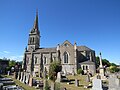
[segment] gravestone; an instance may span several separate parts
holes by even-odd
[[[33,85],[33,78],[34,77],[30,76],[29,85],[30,86],[32,87]]]
[[[57,76],[56,82],[61,82],[62,76],[61,77],[61,72],[59,72],[58,71]]]
[[[17,80],[20,80],[21,76],[21,72],[18,72],[18,75]]]
[[[0,83],[0,90],[2,90],[3,86],[3,83]]]
[[[120,79],[118,79],[116,75],[110,75],[109,80],[109,90],[120,90]]]
[[[17,78],[17,74],[18,73],[14,72],[14,76],[13,76],[16,80]]]
[[[30,74],[27,73],[26,78],[26,84],[29,84]]]
[[[74,67],[72,70],[72,75],[75,76]]]
[[[90,82],[90,76],[88,74],[86,77],[86,82]]]
[[[51,83],[51,89],[49,90],[55,90],[55,83]]]
[[[79,84],[79,80],[75,79],[75,86],[77,86],[78,88]]]
[[[21,72],[20,82],[21,81],[22,83],[23,79],[23,74],[25,73]]]
[[[66,77],[67,73],[66,68],[65,67],[64,74]]]
[[[22,82],[25,83],[26,77],[26,72],[24,72],[23,77],[23,78]]]
[[[94,78],[92,82],[92,86],[93,84],[92,89],[89,90],[103,90],[102,85],[102,81],[99,79]]]
[[[10,71],[8,71],[7,75],[10,75]]]

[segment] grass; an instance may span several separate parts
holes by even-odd
[[[86,82],[86,76],[85,75],[83,76],[78,75],[74,76],[71,75],[66,77],[70,80],[72,80],[71,83],[73,83],[68,85],[67,83],[62,82],[61,85],[62,88],[65,87],[68,89],[66,90],[90,90],[85,88],[84,87],[84,86],[89,84],[89,82]],[[73,80],[78,79],[79,81],[79,87],[76,87],[75,85],[75,81]]]
[[[81,75],[83,76],[77,75],[74,76],[70,75],[66,77],[70,80],[71,80],[71,83],[73,83],[68,85],[66,82],[61,82],[60,85],[61,88],[65,88],[64,87],[68,90],[91,90],[89,88],[87,89],[83,87],[89,84],[89,82],[86,82],[86,75]],[[16,85],[23,87],[25,90],[37,90],[39,89],[35,89],[34,87],[31,87],[27,85],[20,82],[20,81],[13,78],[11,77],[13,76],[4,75],[4,77],[12,78],[13,81],[15,81]],[[75,79],[78,79],[79,81],[79,85],[77,88],[75,85]],[[44,80],[39,78],[40,77],[36,77],[33,79],[42,80]],[[49,80],[48,79],[49,84],[49,86],[52,82]]]

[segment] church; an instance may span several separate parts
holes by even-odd
[[[65,73],[70,74],[74,72],[76,75],[77,73],[77,71],[80,67],[84,72],[85,73],[90,72],[91,74],[95,74],[96,70],[95,53],[95,51],[91,49],[86,46],[77,46],[76,42],[73,44],[72,44],[67,40],[62,43],[63,44],[58,44],[56,47],[52,48],[41,48],[40,45],[40,33],[38,25],[38,12],[36,12],[36,15],[34,23],[32,28],[29,34],[28,43],[28,45],[25,50],[23,59],[23,63],[22,68],[28,73],[29,73],[34,76],[34,77],[39,76],[43,73],[45,68],[46,68],[47,72],[49,72],[49,67],[51,63],[52,62],[56,60],[60,60],[60,62],[62,66],[62,72]]]

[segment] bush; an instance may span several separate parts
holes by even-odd
[[[109,70],[111,73],[119,72],[120,70],[120,69],[115,66],[111,66],[110,65]]]
[[[78,74],[83,74],[83,71],[80,67],[77,71]]]

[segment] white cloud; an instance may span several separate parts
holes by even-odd
[[[17,55],[19,56],[12,56],[8,57],[12,60],[21,61],[23,60],[23,56],[21,55]]]
[[[11,52],[7,51],[3,51],[4,53],[9,54]]]

